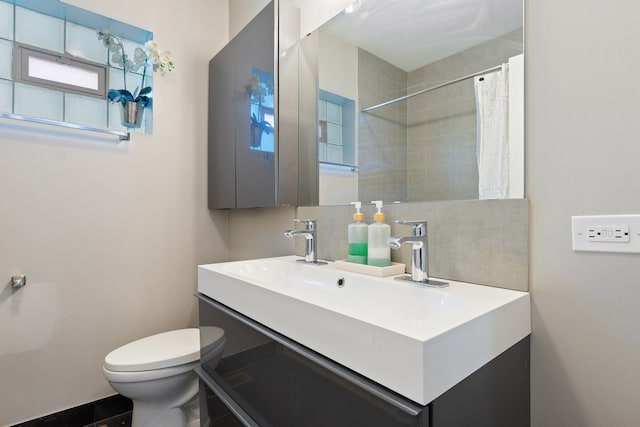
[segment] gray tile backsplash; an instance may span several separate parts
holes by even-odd
[[[386,215],[386,222],[392,226],[392,235],[404,235],[410,233],[410,227],[393,223],[397,219],[428,221],[430,276],[525,291],[528,290],[528,201],[524,199],[514,200],[473,200],[394,204],[386,205],[383,209]],[[298,207],[296,211],[297,218],[316,218],[318,226],[318,258],[333,260],[347,258],[347,225],[352,222],[353,206]],[[405,263],[409,269],[412,262],[410,248],[406,246],[397,251],[392,251],[392,261]],[[362,207],[366,223],[371,223],[375,209],[371,204]],[[303,241],[297,241],[295,254],[304,255]]]

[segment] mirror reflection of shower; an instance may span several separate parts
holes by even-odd
[[[339,14],[316,31],[318,56],[318,140],[320,205],[344,204],[354,200],[382,199],[388,202],[409,202],[490,198],[520,198],[524,196],[523,186],[524,118],[522,1],[500,0],[500,11],[487,11],[485,2],[469,1],[465,10],[457,1],[448,2],[446,7],[430,0],[409,0],[402,2],[366,0],[356,12]],[[507,75],[511,77],[506,116],[508,125],[504,133],[508,149],[492,156],[508,160],[508,166],[495,160],[487,161],[487,114],[478,108],[474,76],[490,69],[502,67],[506,63]],[[355,122],[354,133],[341,141],[343,145],[353,143],[354,162],[340,160],[338,147],[334,144],[335,124],[325,118],[322,103],[327,93],[334,97],[352,100],[355,106],[354,114],[347,116]],[[498,191],[485,191],[483,182],[492,173],[507,177],[507,183]],[[472,16],[476,21],[479,32],[465,24]],[[397,33],[409,34],[407,40],[396,40]],[[444,22],[458,23],[458,27],[445,28]],[[430,20],[437,18],[440,25],[427,25]],[[422,33],[411,33],[415,25]],[[419,46],[418,39],[427,42]],[[419,96],[407,96],[422,91]]]

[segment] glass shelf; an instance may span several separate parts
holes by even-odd
[[[42,118],[4,112],[0,112],[0,118],[5,118],[34,123],[69,128],[86,131],[108,134],[118,136],[120,141],[130,141],[130,133],[125,131],[93,127],[74,123],[58,121]]]
[[[337,162],[333,162],[321,160],[319,160],[319,164],[321,164],[331,166],[342,167],[347,168],[352,172],[357,172],[358,170],[358,166],[356,165],[344,163]]]

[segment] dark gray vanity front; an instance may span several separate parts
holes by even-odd
[[[306,347],[264,326],[202,294],[198,294],[200,327],[217,326],[225,330],[226,342],[222,360],[216,365],[207,364],[206,357],[197,372],[200,377],[201,426],[338,426],[355,426],[506,427],[529,426],[529,336],[522,340],[426,406],[413,402]]]

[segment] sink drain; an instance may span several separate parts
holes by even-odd
[[[345,277],[339,276],[336,282],[338,286],[339,287],[343,287],[346,281]]]

